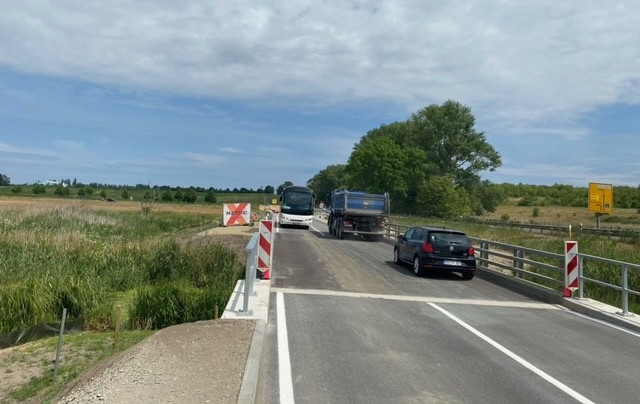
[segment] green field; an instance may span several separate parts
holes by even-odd
[[[18,201],[20,205],[0,203],[0,292],[0,332],[12,331],[40,323],[55,321],[65,306],[71,316],[83,316],[86,328],[101,330],[114,329],[113,312],[116,305],[125,306],[129,328],[158,328],[185,321],[212,318],[214,305],[224,306],[243,268],[235,252],[219,244],[180,245],[179,236],[192,229],[219,226],[222,206],[207,207],[210,211],[184,206],[167,205],[146,212],[134,203],[111,204],[65,203],[56,200],[11,198],[11,202]],[[150,301],[165,299],[175,303],[172,313],[165,307],[149,307]]]

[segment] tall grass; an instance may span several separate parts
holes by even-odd
[[[113,328],[113,307],[123,296],[165,283],[174,283],[198,290],[212,302],[228,298],[242,270],[235,253],[222,246],[181,247],[174,239],[177,232],[208,223],[211,219],[198,214],[156,213],[150,216],[137,212],[96,211],[76,206],[68,206],[44,209],[3,209],[0,216],[0,323],[0,332],[12,331],[40,323],[57,321],[64,306],[71,317],[83,316],[87,327],[97,329]],[[202,318],[208,317],[213,307]]]

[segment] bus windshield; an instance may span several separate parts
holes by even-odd
[[[281,208],[282,212],[295,215],[309,215],[313,214],[314,206],[314,194],[310,192],[288,191],[283,193],[282,198],[282,204]]]

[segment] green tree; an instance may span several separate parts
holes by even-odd
[[[418,192],[418,205],[419,213],[428,217],[434,217],[447,219],[470,214],[471,212],[471,203],[469,195],[465,189],[461,188],[456,188],[454,182],[450,177],[444,176],[434,176],[423,182]]]
[[[307,181],[307,186],[312,189],[313,189],[319,201],[323,201],[326,205],[329,203],[331,192],[335,189],[346,188],[345,171],[345,164],[339,164],[337,165],[330,165],[322,170],[311,179]]]
[[[264,193],[267,194],[273,195],[275,192],[275,188],[271,185],[266,185],[264,189]]]
[[[282,194],[282,191],[286,188],[294,185],[293,182],[289,181],[285,181],[284,183],[279,186],[278,185],[277,192],[278,195]]]
[[[127,190],[123,190],[121,194],[121,198],[124,200],[128,200],[129,198],[129,194]]]
[[[412,212],[415,208],[415,200],[420,184],[426,179],[430,164],[424,151],[415,147],[401,147],[391,136],[375,131],[365,136],[354,148],[345,169],[346,179],[350,188],[357,189],[362,189],[372,193],[389,193],[395,211],[403,211]]]
[[[40,185],[35,185],[32,189],[33,193],[36,195],[42,195],[46,194],[46,189],[44,185],[38,184]]]
[[[470,187],[469,193],[471,198],[471,206],[473,214],[477,215],[481,215],[487,212],[495,212],[498,206],[503,203],[506,198],[502,187],[487,180],[480,182],[478,178],[476,185]]]
[[[411,127],[411,134],[408,138],[410,143],[422,147],[428,153],[430,160],[437,168],[440,175],[452,176],[457,186],[464,186],[478,176],[479,172],[486,170],[493,171],[501,165],[501,158],[499,154],[486,140],[484,133],[475,131],[475,118],[471,112],[470,108],[450,99],[441,105],[433,104],[413,114],[410,119]]]
[[[179,188],[174,192],[173,199],[176,201],[182,201],[184,195],[181,189]]]
[[[23,192],[22,186],[18,185],[19,186],[14,186],[11,188],[11,192],[15,194],[19,194]]]
[[[197,199],[198,195],[194,189],[187,189],[184,193],[182,200],[183,201],[187,203],[195,203]]]
[[[204,201],[208,203],[215,203],[217,202],[217,198],[215,193],[213,191],[209,190],[206,194],[204,198]]]
[[[10,179],[7,175],[3,174],[0,174],[0,186],[7,186],[11,184]]]
[[[70,190],[69,188],[65,186],[60,185],[56,187],[54,191],[54,194],[61,197],[65,197],[70,195]]]
[[[101,190],[99,193],[99,195],[102,199],[106,199],[107,198],[107,194],[105,190]]]
[[[162,201],[169,202],[173,201],[173,197],[170,191],[167,190],[162,193],[161,198]]]

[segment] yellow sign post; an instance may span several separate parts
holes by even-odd
[[[594,212],[596,214],[597,228],[600,228],[600,216],[603,214],[611,214],[613,211],[613,187],[611,184],[607,184],[590,182],[589,185],[588,207],[590,212]]]

